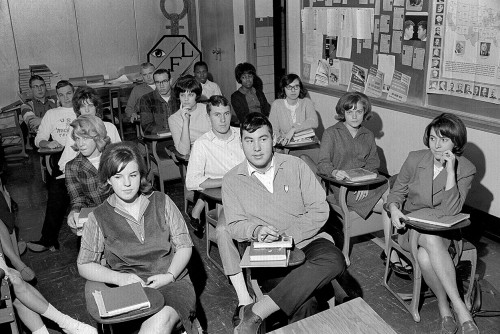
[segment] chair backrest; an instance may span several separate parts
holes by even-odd
[[[12,110],[0,113],[0,134],[4,137],[14,136],[18,136],[22,137],[23,136],[19,121],[17,109]]]

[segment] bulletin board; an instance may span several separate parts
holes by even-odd
[[[368,94],[375,105],[391,109],[431,117],[445,111],[458,113],[468,126],[495,133],[500,133],[500,106],[498,101],[491,102],[453,93],[432,91],[429,87],[432,77],[437,72],[431,67],[435,42],[442,48],[449,47],[453,42],[447,41],[442,35],[440,41],[435,41],[434,31],[437,5],[445,3],[441,0],[329,0],[323,1],[303,0],[301,16],[302,49],[301,60],[301,77],[308,89],[326,94],[339,95],[346,91],[358,90]],[[332,9],[343,11],[368,10],[373,12],[373,25],[371,37],[363,36],[352,37],[350,52],[346,52],[345,43],[341,43],[339,36],[328,35],[335,30],[332,23],[325,20],[321,11],[327,11],[331,17]],[[372,75],[372,80],[377,74],[377,70],[386,69],[387,65],[380,62],[380,58],[391,59],[393,72],[386,76],[380,93],[380,86],[375,94],[368,88],[374,83],[366,79],[364,87],[353,85],[354,78],[358,66],[367,71],[363,75]],[[405,88],[402,84],[404,93],[398,96],[388,90],[386,83],[393,83],[392,79],[397,77],[395,73],[403,76],[409,83]],[[337,64],[353,63],[352,72],[349,79],[345,74],[338,75],[337,67],[346,71],[350,67]],[[427,23],[427,33],[424,39],[420,34],[417,27],[422,21]],[[413,36],[405,35],[405,27],[409,25],[409,21],[413,22],[414,31]],[[310,32],[313,25],[319,32]],[[332,70],[326,75],[328,64]],[[466,0],[450,0],[456,3]],[[317,50],[315,54],[310,51],[314,48]],[[439,90],[439,80],[435,89]],[[318,46],[321,40],[321,51]],[[304,9],[309,13],[304,15]],[[397,98],[387,98],[391,95]],[[319,33],[324,34],[321,39]],[[311,9],[315,12],[312,16]]]

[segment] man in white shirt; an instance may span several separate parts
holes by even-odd
[[[152,63],[147,62],[140,64],[141,68],[140,72],[143,78],[143,83],[138,85],[133,88],[129,97],[125,110],[126,116],[126,120],[133,122],[139,119],[139,115],[140,111],[138,107],[138,103],[140,98],[145,94],[153,92],[156,88],[154,81],[153,74],[155,71],[155,67]]]
[[[69,197],[67,192],[63,172],[59,171],[58,162],[62,152],[51,154],[50,164],[52,168],[52,174],[47,180],[48,196],[44,222],[40,240],[27,242],[27,245],[30,250],[36,252],[40,252],[59,249],[58,235],[63,222],[66,211],[69,205]],[[74,89],[72,84],[68,81],[62,80],[57,83],[56,90],[57,96],[61,106],[57,108],[48,110],[42,120],[34,144],[40,148],[61,149],[65,146],[67,137],[70,130],[70,123],[77,117],[74,111],[72,101],[74,94]]]
[[[200,102],[204,102],[214,95],[222,95],[221,91],[218,85],[212,81],[208,80],[208,66],[204,61],[199,61],[194,64],[194,74],[197,81],[201,84],[202,88],[202,95],[200,98]]]
[[[186,187],[190,190],[200,190],[210,188],[218,188],[222,186],[222,178],[231,169],[246,159],[241,146],[241,139],[239,129],[230,126],[231,114],[229,101],[221,95],[213,95],[208,99],[207,108],[211,123],[211,130],[200,137],[195,141],[192,148],[186,175]],[[239,263],[239,254],[230,235],[224,227],[225,223],[223,212],[221,210],[217,232],[217,239],[218,247],[224,267],[225,273],[229,278],[238,296],[238,306],[234,317],[239,317],[241,307],[254,302],[248,292],[240,265],[235,266],[231,263]],[[193,209],[197,213],[191,214],[198,217],[203,209],[204,201],[199,199]],[[191,224],[195,230],[202,232],[203,228],[198,219],[191,218]],[[230,262],[225,260],[232,257],[237,260]]]

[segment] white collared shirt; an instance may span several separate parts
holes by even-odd
[[[273,193],[274,187],[273,189],[274,175],[275,168],[274,155],[271,162],[271,163],[268,169],[263,173],[254,168],[247,160],[248,172],[250,176],[254,174],[257,179],[261,182],[270,193]]]

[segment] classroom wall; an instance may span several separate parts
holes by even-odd
[[[381,159],[390,175],[398,173],[409,151],[425,148],[422,138],[425,127],[431,120],[427,118],[379,107],[374,107],[374,117],[367,122],[367,127],[374,131],[377,145],[381,148]],[[474,129],[468,129],[468,144],[464,155],[474,163],[477,169],[477,173],[467,200],[467,204],[495,216],[500,217],[500,177],[498,177],[498,166],[500,166],[500,154],[498,154],[498,147],[500,143],[500,136],[490,133]],[[300,41],[300,24],[300,3],[289,2],[287,10],[288,21],[287,26],[288,41],[294,41],[288,44],[288,67],[290,72],[300,73]],[[335,124],[334,111],[338,98],[319,93],[309,92],[315,105],[324,129]]]
[[[61,73],[63,78],[97,74],[107,74],[113,77],[120,68],[127,65],[133,65],[146,60],[146,54],[161,36],[171,33],[164,27],[171,24],[163,15],[160,8],[160,1],[126,0],[73,0],[69,1],[47,0],[0,0],[0,73],[2,80],[0,87],[0,106],[14,102],[18,89],[18,68],[27,68],[31,65],[46,63],[51,70]],[[167,11],[171,13],[179,13],[182,9],[182,1],[166,1]],[[188,22],[186,16],[180,22],[180,34],[188,35]]]

